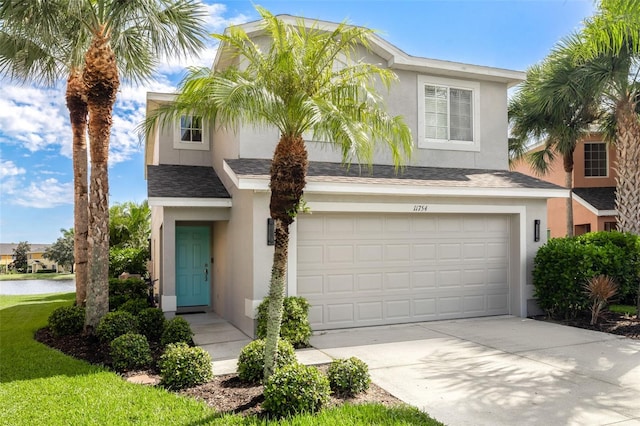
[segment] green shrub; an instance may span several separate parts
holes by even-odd
[[[150,307],[147,298],[136,298],[134,299],[129,299],[119,306],[117,310],[130,312],[134,315],[138,315],[138,313],[145,309]]]
[[[337,359],[331,362],[327,373],[331,389],[335,392],[351,395],[355,395],[367,390],[371,382],[367,364],[361,360],[355,357],[345,359]]]
[[[123,280],[116,278],[109,278],[109,305],[111,310],[116,310],[125,302],[132,299],[146,299],[148,295],[148,287],[146,282],[139,278],[130,278]]]
[[[59,307],[52,312],[48,319],[48,325],[52,331],[56,336],[61,336],[77,334],[83,331],[85,316],[85,308],[78,306],[66,306],[64,307]]]
[[[237,372],[238,376],[241,380],[246,382],[257,383],[261,382],[264,376],[264,363],[265,339],[258,339],[251,342],[242,349],[239,355],[237,365]],[[294,347],[286,340],[280,339],[278,343],[278,347],[275,367],[276,369],[284,366],[297,363]]]
[[[184,343],[178,343],[174,344],[169,344],[164,354],[160,358],[159,365],[162,385],[170,389],[181,389],[198,385],[208,381],[213,377],[211,356],[203,349],[199,347],[190,347]]]
[[[128,333],[115,338],[110,344],[111,350],[111,355],[113,362],[113,366],[116,370],[121,371],[138,369],[147,367],[152,362],[151,351],[146,337],[140,334]]]
[[[105,342],[112,342],[115,338],[128,333],[137,333],[137,320],[131,313],[124,311],[114,311],[106,314],[100,321],[96,330],[96,334],[99,339]]]
[[[145,335],[150,342],[159,342],[165,327],[166,319],[161,309],[157,308],[146,308],[139,312],[137,316],[139,332]]]
[[[109,275],[112,277],[117,277],[126,272],[133,274],[137,274],[144,275],[147,271],[147,261],[149,258],[149,253],[147,248],[125,248],[111,247],[109,250]]]
[[[285,297],[283,304],[283,314],[280,332],[280,337],[289,341],[295,348],[308,347],[311,334],[312,333],[308,318],[308,314],[310,305],[306,299],[302,297],[289,296],[291,297]],[[257,337],[262,339],[266,338],[267,330],[267,316],[269,303],[269,299],[267,296],[258,307],[257,312]]]
[[[160,341],[162,346],[165,346],[172,343],[178,343],[182,342],[191,345],[192,343],[192,338],[194,334],[188,322],[183,317],[174,317],[174,318],[166,322]]]
[[[266,381],[264,387],[264,401],[261,408],[278,417],[289,416],[304,413],[313,413],[318,411],[329,402],[330,392],[329,379],[316,368],[300,364],[286,365],[273,373]]]
[[[533,273],[534,294],[540,307],[551,316],[571,318],[588,310],[589,298],[583,289],[588,280],[597,275],[609,275],[619,284],[619,296],[622,301],[635,300],[640,278],[640,238],[634,235],[615,232],[598,232],[585,234],[577,237],[557,238],[551,240],[539,249],[535,257]]]

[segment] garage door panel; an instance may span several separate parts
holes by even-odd
[[[356,260],[358,263],[373,262],[383,262],[383,245],[378,243],[379,244],[361,244],[357,245],[356,250]]]
[[[437,278],[437,287],[460,287],[462,283],[461,278],[461,271],[457,269],[458,270],[442,270],[438,271]]]
[[[327,276],[327,293],[329,294],[352,293],[354,289],[353,276],[352,274],[333,274]]]
[[[436,244],[432,243],[416,243],[412,245],[412,261],[425,261],[435,263],[436,261],[436,253],[437,251]]]
[[[326,263],[331,264],[336,264],[353,263],[354,259],[354,254],[353,256],[354,249],[353,245],[349,244],[326,244]]]
[[[378,273],[365,273],[357,275],[357,287],[356,292],[363,293],[375,291],[380,292],[383,290],[383,273],[382,272]]]
[[[307,276],[299,275],[297,280],[298,292],[297,293],[307,295],[304,297],[319,296],[323,295],[323,285],[324,277],[321,275],[313,275]]]
[[[411,244],[388,244],[385,246],[384,257],[384,261],[388,261],[395,262],[393,261],[409,262],[411,259]]]
[[[355,318],[354,313],[354,303],[344,303],[340,304],[328,304],[327,307],[326,318],[328,324],[334,324],[347,322],[349,323],[353,323]]]
[[[414,289],[421,289],[436,288],[436,271],[432,270],[423,270],[421,271],[414,271],[412,280]]]
[[[486,295],[472,295],[470,296],[465,296],[463,299],[463,311],[465,314],[480,315],[486,311]]]
[[[298,294],[308,299],[311,305],[310,322],[314,330],[468,317],[508,313],[509,229],[510,221],[507,216],[486,215],[402,214],[337,214],[321,213],[299,218],[298,229]],[[306,220],[312,216],[317,229],[311,229]]]
[[[383,301],[377,301],[373,302],[357,303],[357,321],[382,321],[384,317],[383,314]]]
[[[411,289],[411,274],[408,272],[397,272],[393,273],[386,273],[385,275],[384,288],[391,290],[407,290],[407,291]]]
[[[317,245],[298,246],[298,263],[303,264],[311,265],[324,264],[324,246],[316,244]]]
[[[407,320],[411,318],[411,301],[412,300],[408,299],[401,300],[387,301],[385,305],[386,305],[386,319],[391,320],[396,320],[403,319]]]

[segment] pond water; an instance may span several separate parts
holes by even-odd
[[[75,292],[75,280],[60,280],[56,281],[52,280],[17,280],[13,281],[0,281],[0,295],[26,295],[35,294],[60,293]]]

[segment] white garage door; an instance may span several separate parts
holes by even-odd
[[[458,214],[345,214],[315,213],[298,217],[297,234],[297,294],[308,299],[311,305],[310,322],[314,330],[506,314],[508,313],[509,289],[508,281],[509,257],[509,217],[504,215]]]

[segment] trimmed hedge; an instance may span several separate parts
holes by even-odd
[[[137,333],[137,318],[130,313],[125,311],[115,311],[113,312],[108,312],[100,321],[96,330],[96,335],[102,342],[112,342],[115,338],[128,333]]]
[[[306,299],[302,297],[290,296],[284,298],[283,307],[283,313],[280,331],[280,337],[287,340],[296,348],[303,348],[309,346],[309,341],[312,331],[308,319],[308,314],[310,305]],[[269,297],[265,297],[257,309],[257,328],[256,333],[258,338],[262,339],[266,338],[267,330],[267,322],[269,301]]]
[[[631,234],[616,232],[595,232],[579,236],[552,239],[539,249],[534,260],[533,281],[535,289],[534,294],[540,307],[553,317],[573,318],[588,310],[589,299],[584,290],[584,286],[588,280],[597,275],[606,275],[612,277],[619,286],[618,296],[621,303],[634,304],[640,282],[640,237]]]
[[[137,278],[130,278],[123,280],[116,278],[109,278],[109,306],[110,310],[117,310],[122,305],[129,300],[136,299],[147,299],[148,295],[148,288],[147,284],[143,279]]]
[[[127,333],[113,339],[110,345],[110,351],[113,362],[113,367],[119,372],[130,370],[146,368],[152,361],[152,357],[150,347],[146,337],[140,334],[131,333]]]

